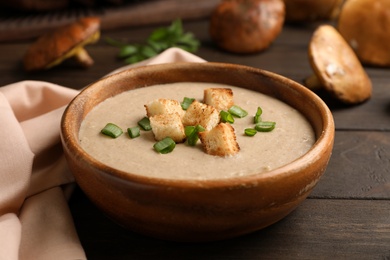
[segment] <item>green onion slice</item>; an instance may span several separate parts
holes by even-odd
[[[227,122],[228,123],[232,124],[234,123],[234,119],[231,113],[230,113],[226,111],[221,110],[220,113],[221,121],[225,123]]]
[[[188,137],[193,134],[193,133],[195,130],[195,126],[185,126],[185,133],[186,137]]]
[[[254,123],[256,124],[260,122],[261,121],[261,117],[262,111],[261,107],[259,107],[258,106],[257,111],[254,117]]]
[[[123,130],[119,127],[116,125],[112,123],[107,123],[106,125],[101,131],[102,134],[109,136],[113,138],[116,138],[120,136],[123,132]]]
[[[257,130],[253,128],[246,128],[244,131],[245,135],[250,136],[254,136],[257,132]]]
[[[158,153],[165,154],[169,153],[173,151],[176,145],[176,144],[171,137],[167,137],[154,144],[153,147]]]
[[[183,101],[181,102],[181,106],[183,110],[187,110],[188,108],[192,103],[195,99],[196,98],[192,98],[184,97]]]
[[[137,126],[130,128],[127,129],[128,134],[131,138],[135,138],[140,136],[140,128]]]
[[[242,118],[248,115],[248,112],[241,108],[241,107],[234,105],[233,106],[229,108],[228,112],[234,116],[240,118]]]
[[[138,124],[143,130],[147,131],[150,131],[152,128],[150,124],[150,121],[148,117],[146,117],[142,118],[139,122],[138,120]]]
[[[185,128],[185,132],[187,139],[188,146],[189,145],[194,147],[199,139],[198,133],[206,130],[200,125],[196,125],[198,126],[186,126]]]
[[[197,133],[205,131],[205,128],[203,126],[199,125],[197,125],[196,128]]]
[[[260,132],[268,132],[272,131],[275,127],[276,123],[275,122],[267,121],[262,121],[260,122],[255,125],[255,129]]]

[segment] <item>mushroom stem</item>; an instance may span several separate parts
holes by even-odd
[[[318,90],[322,88],[323,86],[318,77],[314,74],[310,75],[312,76],[307,77],[304,81],[306,87],[312,90]]]
[[[76,52],[74,56],[74,57],[76,60],[82,67],[87,68],[91,66],[94,62],[93,60],[88,53],[83,47],[80,47]]]

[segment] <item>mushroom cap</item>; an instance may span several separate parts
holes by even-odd
[[[390,66],[390,0],[348,0],[344,5],[339,16],[338,24],[337,26],[340,33],[353,48],[361,62],[364,64],[379,66]]]
[[[286,8],[286,21],[291,22],[309,22],[321,20],[330,20],[336,18],[338,15],[344,0],[284,0]]]
[[[212,13],[210,18],[209,31],[212,40],[220,47],[225,50],[236,53],[253,53],[261,51],[269,47],[281,31],[284,23],[285,12],[285,8],[283,0],[232,0],[230,1],[221,1]]]
[[[331,93],[338,99],[345,103],[352,104],[360,103],[371,97],[372,87],[371,81],[361,64],[353,50],[335,28],[329,25],[321,25],[315,31],[309,44],[309,61],[316,75],[324,88]]]
[[[44,34],[40,37],[32,44],[28,48],[23,58],[23,63],[26,70],[31,71],[47,69],[61,62],[62,60],[74,55],[77,50],[81,48],[86,44],[96,41],[99,37],[100,19],[96,17],[84,17],[70,24],[62,26]]]

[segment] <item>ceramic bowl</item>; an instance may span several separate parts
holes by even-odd
[[[334,139],[334,123],[332,115],[325,103],[311,91],[294,81],[267,71],[239,65],[215,63],[176,63],[135,68],[118,73],[102,79],[86,87],[68,106],[63,115],[61,126],[61,137],[66,158],[77,183],[93,203],[115,222],[131,230],[145,235],[168,240],[192,242],[219,240],[238,236],[259,230],[281,220],[297,207],[308,196],[323,174],[330,158]],[[153,85],[174,82],[209,82],[227,84],[254,90],[275,97],[300,111],[310,122],[316,134],[316,142],[308,152],[289,164],[268,172],[229,179],[196,181],[149,178],[116,170],[94,159],[81,148],[78,137],[80,125],[86,115],[98,104],[107,98],[132,89]]]

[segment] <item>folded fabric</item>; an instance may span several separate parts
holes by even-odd
[[[0,138],[1,142],[0,151],[0,259],[86,259],[85,253],[81,245],[75,229],[70,211],[66,203],[74,182],[73,176],[69,171],[63,155],[60,140],[60,122],[62,114],[67,104],[77,95],[78,91],[50,83],[37,81],[24,81],[0,87]],[[204,60],[180,49],[171,48],[158,56],[134,65],[126,66],[112,72],[115,73],[136,66],[174,62],[203,62]]]

